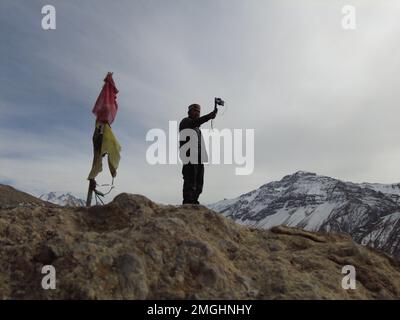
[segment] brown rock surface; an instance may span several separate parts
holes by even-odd
[[[43,205],[42,206],[47,204],[50,205],[50,203],[41,200],[31,195],[24,192],[19,191],[12,187],[7,185],[0,184],[0,208],[6,208],[18,206]]]
[[[0,200],[9,197],[7,206],[0,206],[0,299],[246,299],[400,299],[400,263],[386,255],[354,243],[348,235],[313,233],[286,227],[276,227],[269,231],[253,229],[241,226],[202,206],[188,205],[181,206],[159,205],[140,195],[120,194],[108,205],[89,208],[65,208],[47,204],[37,199],[28,205],[19,205],[22,196],[14,188],[5,197],[0,190]],[[41,267],[49,263],[56,268],[57,290],[44,290],[41,286]],[[357,270],[357,290],[344,290],[341,286],[343,265],[352,264]],[[19,200],[12,203],[11,198]]]

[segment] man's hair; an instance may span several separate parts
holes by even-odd
[[[195,103],[190,105],[189,104],[188,111],[189,113],[190,111],[190,110],[196,107],[200,109],[201,108],[199,104]]]

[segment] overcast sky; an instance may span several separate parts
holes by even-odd
[[[112,127],[122,147],[120,167],[111,198],[122,192],[143,194],[156,202],[181,203],[182,178],[180,165],[148,165],[145,156],[150,143],[144,139],[151,128],[168,128],[168,121],[182,119],[186,114],[187,106],[194,102],[201,103],[203,113],[211,111],[214,96],[220,96],[226,100],[227,109],[213,124],[218,128],[255,129],[255,168],[253,174],[246,176],[235,176],[235,165],[210,165],[206,167],[204,191],[199,201],[206,203],[234,197],[299,170],[305,170],[349,181],[394,183],[400,181],[400,79],[400,1],[394,1],[247,0],[155,0],[115,1],[95,0],[73,1],[49,0],[43,1],[1,0],[0,5],[0,181],[36,195],[50,191],[70,191],[84,198],[92,159],[92,136],[95,120],[91,112],[107,71],[113,71],[116,84],[120,91],[118,95],[119,111]],[[50,3],[56,7],[56,30],[44,31],[41,27],[41,7]],[[356,30],[342,29],[342,7],[349,4],[356,8]],[[109,183],[111,179],[105,162],[99,183]]]

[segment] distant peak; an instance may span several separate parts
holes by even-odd
[[[42,194],[39,198],[39,199],[63,206],[84,206],[85,204],[84,200],[81,199],[70,192],[57,191],[53,191],[46,194]]]
[[[286,180],[297,179],[308,176],[317,176],[317,174],[316,173],[300,170],[292,174],[287,175],[282,178],[282,180]]]
[[[296,172],[292,175],[300,176],[301,174],[301,176],[308,175],[316,176],[317,175],[316,173],[300,170]]]

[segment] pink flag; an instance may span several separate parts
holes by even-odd
[[[116,87],[110,71],[104,80],[105,83],[100,94],[97,99],[94,107],[92,111],[96,116],[97,120],[101,122],[111,124],[114,120],[118,109],[118,105],[116,100],[116,96],[119,91]]]

